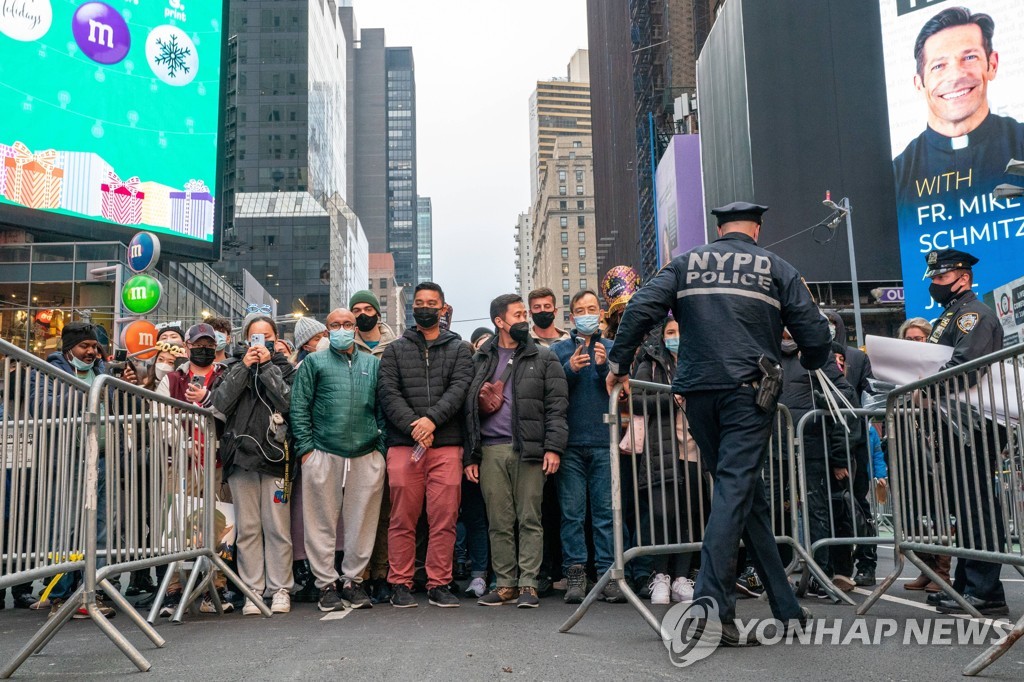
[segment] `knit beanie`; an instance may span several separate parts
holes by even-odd
[[[474,330],[471,336],[471,343],[475,344],[482,336],[487,335],[493,335],[493,330],[489,328],[484,327],[480,327]]]
[[[371,305],[376,310],[379,315],[380,311],[380,304],[376,295],[372,292],[368,290],[362,290],[355,293],[351,298],[349,304],[350,311],[355,305],[362,303]]]
[[[90,340],[99,341],[94,324],[77,321],[66,324],[63,329],[61,337],[61,349],[64,354],[81,342]]]
[[[294,331],[294,340],[296,347],[300,348],[304,346],[315,336],[320,333],[328,331],[326,326],[312,317],[304,317],[298,319],[295,324]]]

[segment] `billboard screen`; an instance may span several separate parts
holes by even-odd
[[[1020,199],[995,198],[992,193],[997,184],[1010,183],[1021,184],[1021,178],[1004,172],[1010,159],[1024,159],[1024,78],[1024,43],[1019,40],[1024,24],[1019,0],[880,0],[881,20],[900,247],[908,316],[937,317],[942,309],[928,295],[928,281],[922,279],[927,251],[952,247],[972,254],[981,260],[974,270],[976,292],[984,294],[1024,273],[1024,208]]]
[[[215,198],[219,188],[222,56],[225,0],[118,0],[98,1],[23,0],[0,4],[0,111],[4,111],[0,132],[0,223],[85,239],[122,239],[142,228],[160,234],[168,251],[209,259],[219,257]]]
[[[662,267],[679,255],[706,242],[701,175],[700,140],[698,134],[680,135],[672,137],[656,169],[657,208],[659,257],[658,266]]]

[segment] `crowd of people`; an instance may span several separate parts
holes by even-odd
[[[606,413],[622,359],[611,362],[617,328],[638,277],[615,269],[610,290],[577,292],[569,302],[570,331],[558,329],[559,301],[550,289],[496,296],[489,308],[493,327],[480,327],[466,341],[448,327],[450,309],[441,286],[427,281],[414,287],[414,324],[399,336],[381,320],[380,305],[372,291],[360,291],[321,323],[310,316],[298,319],[288,340],[270,316],[253,311],[235,328],[226,318],[160,328],[156,357],[146,365],[119,363],[119,377],[163,396],[213,410],[219,438],[216,490],[220,499],[233,504],[236,523],[234,565],[241,580],[278,613],[289,613],[293,601],[315,603],[322,612],[389,603],[398,609],[418,606],[417,591],[437,608],[459,607],[468,596],[485,606],[539,607],[541,597],[558,590],[566,603],[578,604],[613,561],[612,472]],[[877,427],[852,419],[849,431],[823,418],[810,426],[804,443],[811,542],[834,535],[875,536],[869,496],[886,484],[886,463]],[[710,500],[708,482],[699,475],[702,445],[684,422],[697,408],[649,432],[680,442],[657,447],[652,469],[633,479],[637,487],[684,485],[677,499]],[[626,569],[634,590],[656,605],[690,601],[702,567],[699,553],[637,557]],[[634,380],[678,385],[682,321],[669,316],[655,325],[627,364]],[[870,389],[871,365],[863,351],[849,345],[841,317],[829,313],[831,340],[823,370],[855,406]],[[64,327],[60,350],[47,359],[58,369],[89,383],[110,370],[97,326],[74,321]],[[820,549],[814,557],[839,590],[875,584],[876,559],[873,543]],[[803,413],[823,406],[788,327],[778,340],[784,383],[779,401],[791,410],[795,424]],[[664,496],[640,494],[640,523],[626,514],[626,535],[645,545],[670,542],[678,531],[661,532],[674,510],[664,508]],[[29,583],[12,589],[15,607],[57,609],[75,588],[76,575],[63,576],[42,600]],[[736,595],[756,596],[766,589],[750,556],[734,570]],[[157,591],[152,572],[141,569],[117,587],[144,604]],[[225,608],[259,615],[259,607],[230,588],[221,574],[213,584]],[[929,322],[915,317],[899,327],[899,338],[924,342],[933,334]],[[689,541],[700,541],[709,510],[691,507]],[[180,601],[183,583],[175,576],[166,594],[161,615],[170,616]],[[942,578],[949,578],[949,557],[923,555]],[[615,580],[599,596],[610,604],[627,601]],[[905,589],[938,592],[939,587],[923,575]],[[664,399],[638,393],[632,398],[634,415],[646,412],[640,401]],[[811,581],[811,596],[828,597],[824,586]],[[114,532],[100,511],[101,533]],[[214,611],[211,596],[200,609]],[[667,406],[649,414],[673,414]]]

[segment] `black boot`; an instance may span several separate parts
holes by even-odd
[[[145,594],[153,594],[158,590],[151,577],[149,568],[140,570],[134,571],[131,574],[130,584],[125,592],[125,596],[130,597],[139,596]]]
[[[315,578],[306,559],[293,562],[293,571],[295,584],[300,586],[300,589],[292,595],[292,601],[300,603],[314,603],[318,601],[319,597],[319,591],[316,587],[315,582]]]

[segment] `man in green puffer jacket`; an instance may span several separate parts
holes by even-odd
[[[318,605],[321,611],[341,610],[347,605],[353,608],[369,608],[373,606],[360,583],[373,549],[386,465],[383,455],[385,420],[376,398],[379,359],[368,354],[355,351],[356,318],[349,310],[340,307],[326,318],[331,348],[308,355],[298,370],[292,389],[291,422],[296,452],[301,455],[303,483],[303,516],[306,554],[320,592]],[[340,577],[334,563],[339,516],[344,522],[344,557]]]

